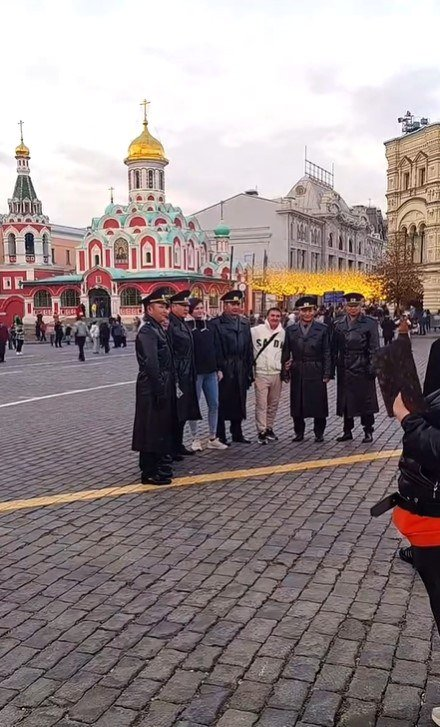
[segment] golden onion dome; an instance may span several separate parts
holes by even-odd
[[[15,156],[18,157],[29,157],[30,155],[30,150],[24,143],[22,139],[20,143],[16,148],[15,151]]]
[[[151,135],[148,129],[148,123],[146,118],[143,123],[143,130],[141,134],[132,141],[128,149],[128,155],[125,161],[126,163],[143,160],[150,160],[167,162],[165,155],[164,149],[160,141]]]

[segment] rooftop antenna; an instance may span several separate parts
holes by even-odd
[[[417,119],[408,109],[406,113],[403,117],[398,117],[398,122],[402,124],[402,133],[410,133],[419,130],[420,128],[429,124],[429,120],[426,116],[419,119]]]

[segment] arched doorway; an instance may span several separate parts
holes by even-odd
[[[0,321],[7,325],[9,327],[11,326],[17,316],[22,319],[24,315],[24,300],[18,297],[12,297],[8,299],[7,298],[3,311],[6,314],[1,316]]]
[[[109,293],[105,290],[101,288],[96,288],[89,291],[89,314],[92,318],[94,314],[92,306],[96,305],[96,317],[105,318],[109,318],[111,315],[111,301]]]

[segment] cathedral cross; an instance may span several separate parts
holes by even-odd
[[[18,122],[20,127],[21,143],[23,143],[23,123],[25,123],[21,120]]]
[[[113,196],[114,188],[112,187],[109,188],[110,194],[110,200],[113,205],[114,200]]]
[[[144,122],[147,122],[147,106],[151,103],[145,99],[144,99],[142,103],[139,105],[143,106],[144,110]]]

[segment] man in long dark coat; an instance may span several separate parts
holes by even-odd
[[[374,414],[379,411],[376,391],[373,358],[379,347],[378,325],[376,320],[362,312],[363,296],[357,292],[344,295],[346,305],[345,314],[335,322],[332,344],[337,374],[337,415],[345,418],[343,434],[336,440],[342,442],[353,439],[352,432],[355,417],[360,417],[364,432],[363,444],[373,442]]]
[[[250,443],[243,435],[242,428],[242,422],[246,417],[246,405],[247,391],[253,381],[253,348],[249,322],[242,315],[242,305],[243,295],[241,291],[233,290],[222,296],[223,308],[223,313],[212,320],[211,324],[217,331],[221,347],[221,369],[223,377],[219,384],[219,413],[217,431],[217,436],[223,443],[227,444],[225,421],[230,420],[230,430],[233,442]]]
[[[290,372],[290,408],[294,426],[295,435],[292,442],[300,442],[304,440],[305,424],[305,419],[310,417],[314,419],[315,442],[323,442],[328,410],[327,384],[332,375],[332,365],[329,330],[327,326],[314,320],[316,312],[317,300],[316,296],[304,296],[296,301],[295,307],[299,312],[299,322],[287,327],[282,355],[282,368]]]
[[[171,484],[172,474],[170,460],[173,444],[173,429],[176,417],[176,388],[171,349],[163,325],[169,314],[169,303],[161,288],[157,290],[142,300],[145,312],[144,323],[139,329],[135,345],[139,370],[136,386],[136,406],[132,445],[133,450],[139,452],[139,464],[141,471],[143,484],[149,483],[159,485]]]
[[[201,418],[196,389],[196,375],[193,338],[190,329],[185,321],[189,311],[189,299],[191,294],[191,290],[184,290],[170,297],[171,313],[170,311],[168,334],[174,361],[176,376],[177,406],[177,420],[175,426],[175,436],[174,459],[180,459],[182,455],[194,455],[193,451],[185,447],[183,443],[183,434],[186,421],[191,420],[200,420]]]

